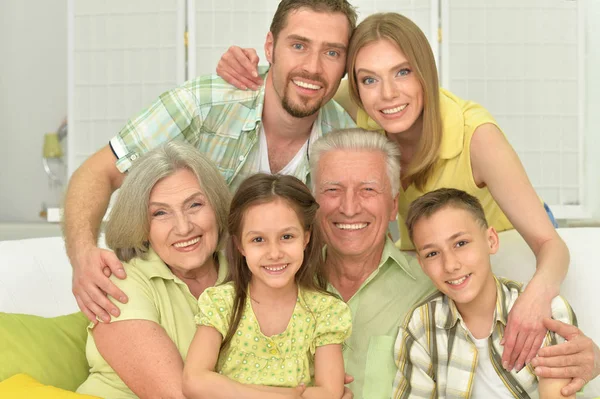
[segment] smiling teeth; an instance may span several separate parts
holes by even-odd
[[[459,285],[463,283],[470,275],[471,274],[468,274],[459,279],[455,280],[450,280],[446,282],[450,284],[453,285]]]
[[[346,230],[358,230],[366,227],[367,225],[367,223],[361,223],[347,224],[337,223],[335,224],[339,229]]]
[[[321,86],[316,85],[308,83],[301,81],[293,80],[293,83],[300,87],[315,90],[317,90],[321,88]]]
[[[403,110],[407,107],[408,104],[404,104],[404,105],[397,107],[389,109],[382,110],[381,112],[385,114],[391,114],[399,112]]]
[[[200,237],[196,237],[196,238],[186,241],[182,242],[174,243],[173,246],[180,248],[186,247],[194,244],[200,241]]]
[[[284,265],[279,267],[274,267],[262,266],[266,269],[270,271],[280,271],[284,269],[289,265],[287,264]]]

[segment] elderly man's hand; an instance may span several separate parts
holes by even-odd
[[[543,318],[551,316],[551,301],[531,290],[525,290],[518,298],[511,310],[508,316],[507,324],[504,337],[501,343],[504,347],[502,362],[504,368],[509,371],[515,368],[519,370],[523,368],[525,364],[530,362],[535,356],[542,344],[546,333],[546,329],[543,325]]]
[[[551,319],[544,319],[543,323],[546,328],[565,338],[567,342],[543,348],[538,353],[538,357],[534,358],[531,363],[535,370],[536,375],[547,378],[572,378],[571,382],[560,391],[563,396],[573,395],[588,382],[600,374],[600,350],[596,344],[576,327]]]
[[[126,295],[114,284],[109,279],[110,275],[113,274],[122,279],[126,278],[126,274],[121,263],[113,252],[108,250],[93,247],[83,252],[83,255],[71,260],[73,267],[73,281],[72,291],[81,310],[91,321],[95,323],[99,320],[106,322],[110,322],[110,317],[109,313],[117,317],[120,314],[119,309],[106,297],[109,295],[121,302],[126,303],[128,299]]]

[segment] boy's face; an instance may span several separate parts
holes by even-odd
[[[466,305],[480,298],[483,292],[491,287],[495,288],[490,261],[490,255],[496,253],[498,246],[498,236],[493,227],[485,228],[478,223],[472,214],[465,210],[451,206],[446,206],[429,217],[424,217],[417,221],[413,230],[413,240],[421,267],[440,291],[452,299],[460,309],[460,305]]]

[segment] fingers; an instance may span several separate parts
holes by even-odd
[[[575,376],[581,375],[582,371],[580,367],[575,366],[563,367],[545,367],[539,366],[534,368],[535,374],[540,377],[547,378],[558,378],[562,379],[575,378],[581,378]]]
[[[540,340],[538,336],[533,334],[529,334],[526,339],[523,348],[520,352],[516,361],[516,369],[520,371],[527,362],[536,355],[538,347],[540,346],[534,347],[534,343]],[[543,334],[542,337],[543,340]]]
[[[110,251],[102,250],[100,256],[104,264],[109,267],[111,272],[121,279],[126,279],[126,274],[121,263],[114,253]]]
[[[511,325],[510,320],[505,331],[505,335],[501,343],[504,345],[504,349],[502,357],[502,366],[508,371],[512,370],[514,366],[514,361],[512,361],[514,351],[517,341],[517,334],[518,328]]]
[[[241,89],[245,90],[249,88],[256,91],[262,83],[262,79],[258,75],[257,71],[258,57],[253,49],[242,49],[237,46],[231,46],[221,58],[217,66],[217,74],[229,83]]]
[[[87,308],[81,299],[78,295],[74,295],[79,308],[92,323],[97,324],[98,322],[98,318],[97,320],[96,315]]]
[[[556,333],[561,336],[567,340],[571,340],[575,336],[581,334],[581,331],[576,327],[572,325],[564,323],[560,321],[549,318],[544,318],[543,323],[544,327]]]
[[[586,342],[583,341],[590,341],[586,344],[591,346],[592,342],[589,338],[585,337],[585,339],[577,340],[578,341],[565,342],[557,345],[549,346],[542,348],[538,351],[538,357],[542,357],[542,358],[559,356],[576,354],[585,350]]]
[[[532,360],[532,366],[537,367],[556,368],[560,368],[577,365],[579,364],[579,355],[575,354],[567,355],[552,357],[537,357]]]
[[[354,381],[354,377],[352,375],[346,374],[344,376],[344,385],[352,383]]]
[[[581,378],[573,378],[569,384],[561,389],[561,394],[566,397],[569,396],[574,395],[583,388],[583,387],[586,383],[586,381]]]
[[[345,387],[344,389],[344,393],[343,394],[342,399],[353,399],[353,393],[349,388]]]

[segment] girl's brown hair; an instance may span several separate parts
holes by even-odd
[[[403,180],[413,182],[419,190],[423,190],[426,182],[430,176],[437,161],[442,137],[442,126],[440,108],[438,75],[433,53],[425,35],[416,24],[409,19],[397,13],[378,13],[368,17],[358,25],[350,41],[347,62],[348,81],[352,100],[357,104],[362,106],[359,93],[355,68],[357,55],[361,48],[380,40],[388,40],[397,46],[407,58],[423,89],[424,103],[422,114],[422,132],[418,146],[404,175]]]
[[[235,290],[235,297],[228,331],[221,344],[221,348],[225,348],[229,344],[239,325],[248,295],[247,289],[252,275],[244,257],[240,252],[236,244],[240,242],[240,237],[246,212],[251,206],[270,203],[279,199],[286,201],[295,211],[305,232],[310,232],[310,239],[305,248],[303,262],[295,276],[295,280],[299,287],[308,290],[326,292],[327,284],[323,269],[324,264],[322,254],[323,241],[321,237],[320,230],[316,225],[316,214],[319,206],[306,185],[293,176],[283,175],[270,175],[260,173],[247,178],[240,186],[236,192],[231,203],[228,221],[229,240],[227,247],[227,256],[229,264],[229,273],[227,281],[233,283]]]

